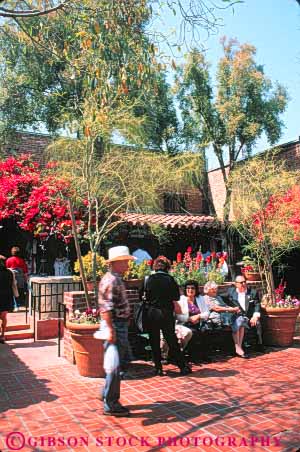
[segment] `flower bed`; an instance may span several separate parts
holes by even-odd
[[[194,258],[192,254],[192,248],[188,247],[182,258],[182,253],[177,253],[177,259],[173,262],[170,273],[181,287],[188,280],[193,280],[197,281],[199,285],[203,285],[208,281],[214,281],[218,284],[222,284],[224,282],[228,272],[228,268],[226,262],[227,253],[222,253],[210,252],[208,256],[205,257],[199,250]]]

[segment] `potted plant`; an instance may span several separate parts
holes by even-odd
[[[179,286],[183,286],[187,280],[193,280],[197,281],[199,285],[204,285],[209,280],[213,280],[219,284],[223,284],[225,277],[221,270],[222,270],[223,258],[220,252],[218,256],[216,252],[211,252],[209,256],[204,259],[200,251],[196,252],[196,257],[192,257],[192,250],[189,246],[182,259],[181,253],[177,253],[177,259],[173,262],[170,273],[174,278]]]
[[[104,377],[103,362],[103,342],[94,338],[94,333],[100,328],[100,310],[88,308],[84,313],[77,310],[71,315],[66,323],[66,328],[70,331],[75,359],[79,374],[83,376],[94,377]]]
[[[97,255],[96,258],[96,282],[94,278],[93,260],[93,256],[90,250],[86,255],[82,257],[82,261],[85,274],[87,282],[88,290],[93,292],[97,283],[107,271],[107,267],[105,258],[101,256]],[[76,273],[80,272],[79,264],[79,260],[75,261],[74,269]],[[75,279],[80,278],[76,276]]]
[[[145,277],[151,274],[151,261],[146,261],[146,260],[140,264],[138,264],[133,261],[129,261],[128,269],[124,275],[123,277],[125,284],[126,288],[130,289],[137,288],[141,288]]]
[[[280,346],[284,347],[289,346],[292,344],[295,331],[297,317],[299,313],[300,301],[294,297],[284,295],[286,284],[281,282],[279,286],[275,291],[275,300],[267,295],[263,296],[262,309],[263,316],[262,317],[263,327],[264,343],[267,345]]]
[[[286,169],[285,164],[277,158],[275,150],[260,157],[255,158],[243,165],[234,172],[231,181],[233,193],[235,219],[233,223],[247,244],[245,247],[258,262],[260,272],[263,276],[262,280],[264,292],[263,303],[263,321],[265,342],[273,345],[288,346],[292,343],[297,315],[299,311],[299,303],[297,299],[283,296],[285,286],[282,282],[276,290],[274,284],[273,265],[279,262],[282,256],[292,249],[300,246],[300,188],[298,174]]]
[[[252,281],[261,281],[261,277],[259,271],[258,266],[254,259],[248,256],[244,256],[242,259],[243,265],[241,269],[241,271],[247,280]]]

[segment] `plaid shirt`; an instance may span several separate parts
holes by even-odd
[[[130,309],[129,304],[127,299],[125,287],[121,278],[117,273],[107,272],[102,278],[99,285],[99,290],[98,301],[100,308],[101,312],[112,311],[113,318],[117,318],[128,319],[130,315]]]

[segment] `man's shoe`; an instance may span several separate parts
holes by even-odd
[[[103,414],[109,416],[121,417],[125,417],[130,416],[131,413],[130,412],[127,408],[121,405],[109,410],[104,410]]]
[[[180,375],[185,376],[192,373],[192,369],[188,366],[186,366],[180,369]]]

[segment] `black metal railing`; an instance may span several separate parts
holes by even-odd
[[[64,292],[73,291],[82,291],[83,289],[81,281],[65,282],[64,281],[60,282],[37,282],[31,281],[29,290],[30,290],[31,295],[30,314],[33,318],[34,338],[35,341],[36,333],[36,321],[38,315],[38,320],[42,320],[42,314],[59,313],[59,307],[63,302]]]
[[[58,357],[61,357],[61,342],[62,336],[61,331],[62,329],[61,320],[63,320],[63,325],[65,328],[66,322],[66,317],[67,309],[63,302],[58,302]]]

